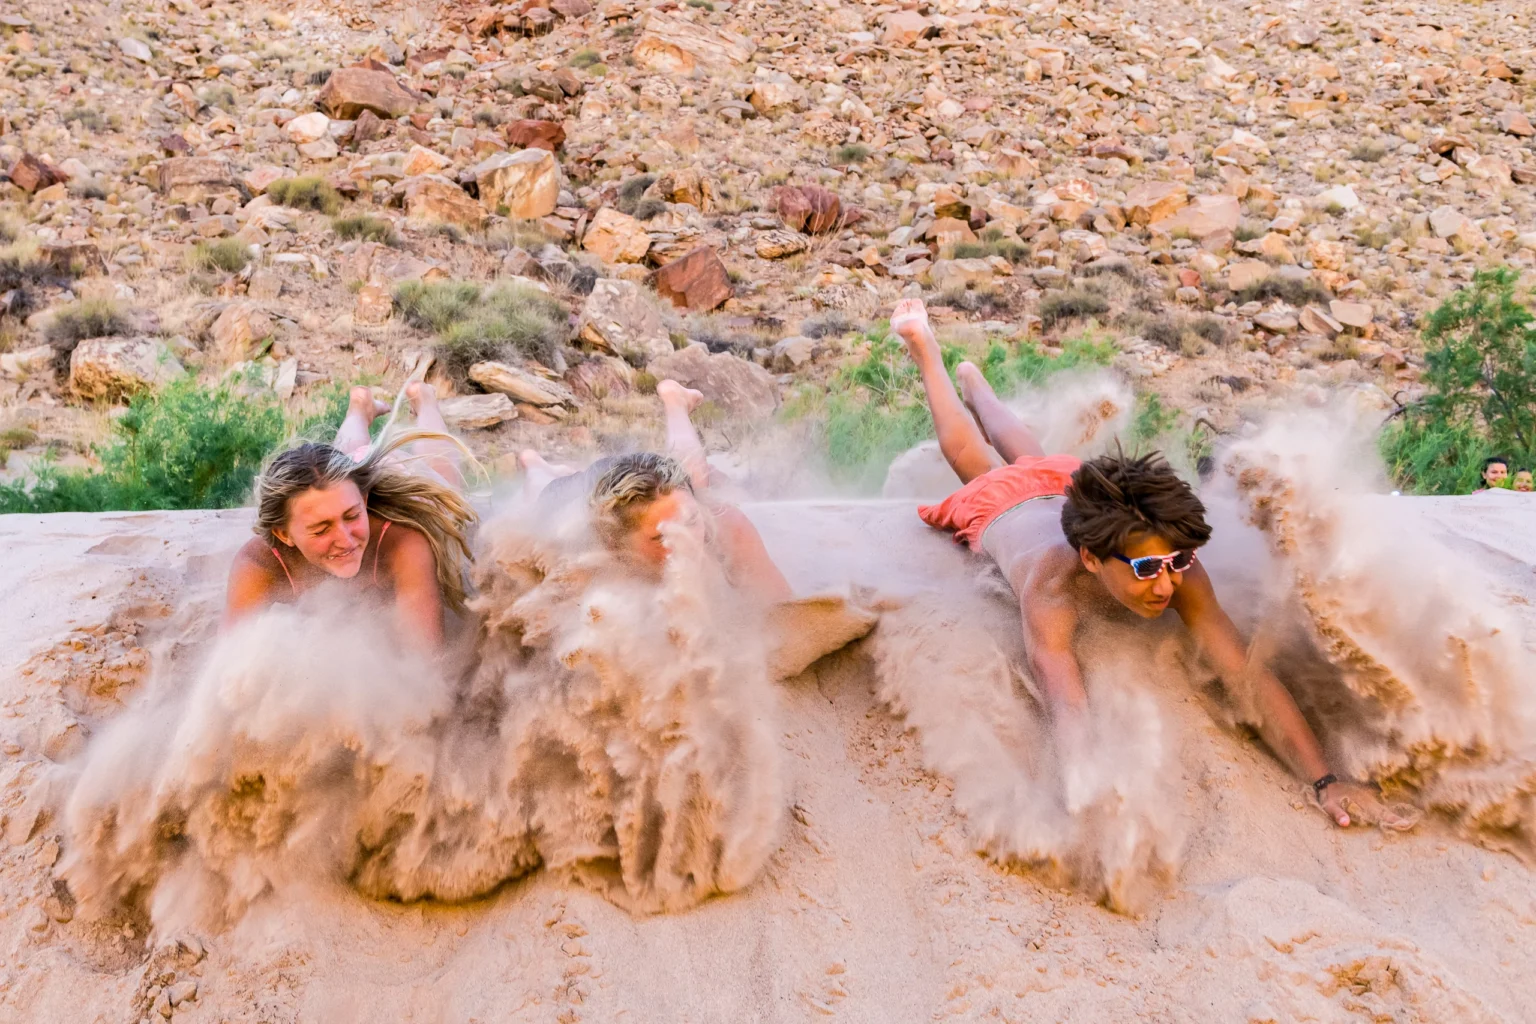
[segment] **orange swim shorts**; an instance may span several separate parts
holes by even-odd
[[[918,514],[929,526],[953,532],[957,541],[965,542],[973,551],[981,551],[981,535],[996,518],[1027,500],[1038,497],[1064,494],[1072,476],[1082,461],[1071,455],[1025,456],[1010,464],[990,471],[970,481],[939,504],[919,507]]]

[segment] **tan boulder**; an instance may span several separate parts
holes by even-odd
[[[198,201],[212,194],[232,191],[236,182],[229,161],[218,157],[176,157],[162,161],[157,168],[156,179],[160,192],[169,198],[179,201]]]
[[[1146,225],[1163,221],[1173,216],[1188,204],[1188,189],[1181,182],[1147,181],[1139,184],[1128,192],[1122,205],[1127,220],[1130,224]]]
[[[582,240],[582,247],[607,263],[637,263],[643,260],[650,248],[651,242],[644,225],[637,219],[611,207],[602,207],[592,220]]]
[[[318,105],[331,117],[343,120],[355,120],[362,111],[369,111],[380,117],[393,119],[410,112],[417,105],[417,97],[399,84],[391,72],[369,68],[352,67],[335,69],[330,74],[318,97]]]
[[[674,351],[670,336],[658,312],[645,297],[636,283],[617,279],[599,279],[584,303],[579,320],[578,337],[586,345],[621,357],[638,366],[650,359]]]
[[[1330,304],[1330,311],[1334,319],[1344,326],[1361,330],[1369,326],[1373,320],[1374,312],[1372,306],[1365,302],[1355,302],[1343,300],[1332,300]]]
[[[647,19],[643,31],[637,40],[632,55],[636,65],[649,70],[681,75],[692,74],[696,68],[724,67],[745,64],[757,48],[753,41],[742,35],[697,24],[682,16],[652,12]]]
[[[275,331],[271,320],[259,306],[250,302],[236,302],[226,307],[210,328],[215,355],[221,365],[229,366],[251,359],[256,343],[271,336]]]
[[[1241,291],[1258,284],[1269,277],[1273,271],[1266,262],[1255,260],[1245,260],[1229,264],[1226,269],[1228,288],[1233,291]]]
[[[270,164],[265,164],[255,167],[241,176],[241,183],[254,195],[263,194],[274,182],[297,176],[292,169]]]
[[[473,364],[468,371],[469,378],[488,392],[505,394],[515,401],[537,406],[576,405],[576,396],[564,383],[541,377],[519,367],[495,361],[487,361]]]
[[[995,270],[988,260],[979,258],[936,260],[929,269],[929,281],[933,288],[941,292],[952,292],[989,284],[994,280]]]
[[[185,370],[165,343],[154,337],[103,337],[81,340],[71,354],[69,380],[71,389],[83,398],[116,400],[139,391],[164,385],[183,375]]]
[[[11,380],[25,380],[34,376],[45,375],[52,376],[54,360],[58,352],[52,345],[44,344],[32,348],[0,353],[0,378]]]
[[[472,172],[477,180],[481,202],[487,210],[496,211],[502,206],[506,207],[506,216],[516,219],[536,219],[553,213],[557,205],[560,187],[560,167],[552,152],[541,148],[531,148],[514,152],[494,154],[476,166]]]
[[[806,236],[798,232],[785,230],[771,230],[759,236],[756,242],[755,250],[758,257],[765,259],[781,259],[805,251],[809,246],[809,241]]]
[[[393,304],[390,292],[378,284],[365,284],[359,289],[355,301],[353,315],[354,322],[366,325],[378,325],[388,321],[393,311]]]
[[[517,418],[519,414],[511,398],[501,393],[484,394],[451,397],[440,401],[439,406],[445,422],[451,428],[459,430],[486,429]]]
[[[439,175],[431,174],[408,179],[404,198],[407,215],[415,220],[455,224],[477,231],[486,219],[486,210],[454,182]]]
[[[786,73],[759,67],[754,77],[753,89],[748,100],[760,115],[772,117],[777,114],[789,112],[804,106],[806,99],[806,89]]]
[[[931,26],[931,22],[925,17],[915,11],[903,10],[893,12],[885,18],[882,40],[885,46],[902,47],[910,47],[923,38]]]
[[[438,174],[451,167],[453,162],[450,158],[418,144],[413,146],[406,155],[402,170],[404,177],[412,177],[427,174]]]
[[[1163,234],[1174,235],[1182,232],[1195,239],[1201,239],[1222,232],[1232,232],[1236,230],[1242,217],[1240,203],[1236,196],[1225,194],[1197,196],[1187,205],[1168,218],[1157,223],[1156,230]]]
[[[718,406],[733,418],[762,419],[772,415],[779,405],[778,389],[773,376],[763,367],[728,353],[711,354],[705,345],[695,344],[653,360],[647,367],[659,380],[670,379],[701,392],[706,400]]]
[[[1536,133],[1529,118],[1521,111],[1517,109],[1508,109],[1498,114],[1497,121],[1500,130],[1504,133],[1520,137],[1530,137]]]
[[[658,269],[650,278],[650,283],[657,293],[679,307],[698,312],[713,310],[726,302],[735,294],[727,270],[715,249],[706,245],[697,247],[684,256]]]
[[[329,137],[330,118],[322,112],[315,111],[292,118],[282,128],[290,141],[300,144],[315,142]]]

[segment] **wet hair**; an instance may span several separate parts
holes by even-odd
[[[1178,550],[1197,548],[1208,542],[1212,531],[1205,518],[1205,508],[1188,484],[1178,476],[1157,451],[1144,456],[1105,455],[1083,463],[1074,474],[1066,490],[1067,499],[1060,521],[1067,540],[1075,549],[1085,549],[1101,559],[1122,552],[1137,534],[1153,533]]]
[[[646,505],[666,495],[680,490],[692,493],[691,477],[681,462],[669,456],[648,452],[603,458],[587,470],[592,482],[588,500],[596,530],[608,543],[616,543],[634,528]]]
[[[467,532],[478,516],[460,491],[424,473],[414,473],[388,457],[414,441],[447,441],[462,449],[460,442],[439,432],[411,431],[379,438],[360,462],[329,444],[305,442],[282,451],[271,458],[255,482],[256,532],[269,546],[277,543],[276,531],[287,527],[292,499],[310,489],[331,487],[349,479],[360,489],[370,514],[411,528],[424,535],[432,551],[444,603],[458,612],[463,612],[466,598],[465,579],[471,557]]]

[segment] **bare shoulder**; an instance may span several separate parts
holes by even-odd
[[[231,581],[253,582],[264,581],[269,583],[275,579],[279,573],[275,558],[271,551],[260,538],[252,538],[237,551],[232,563],[230,573]]]
[[[1027,593],[1036,598],[1068,598],[1073,581],[1082,570],[1079,554],[1064,541],[1042,545],[1030,553],[1031,557],[1017,564],[1012,582],[1020,595]]]
[[[380,541],[381,555],[388,564],[397,567],[413,567],[423,565],[435,565],[435,559],[429,540],[420,530],[395,522]]]

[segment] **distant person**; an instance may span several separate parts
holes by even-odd
[[[1512,489],[1517,492],[1528,493],[1536,490],[1536,480],[1533,476],[1532,469],[1522,468],[1516,471],[1513,478]]]
[[[530,487],[546,508],[584,500],[598,536],[628,565],[643,575],[658,577],[668,557],[665,528],[668,524],[697,532],[717,554],[732,584],[770,603],[793,597],[790,585],[769,555],[757,530],[742,510],[712,494],[704,446],[689,416],[703,397],[701,393],[666,379],[655,390],[663,405],[669,455],[646,452],[602,458],[582,472],[552,465],[531,449],[520,456]]]
[[[952,384],[921,299],[897,305],[890,322],[920,371],[941,450],[964,486],[940,504],[918,508],[923,520],[995,559],[1020,602],[1028,658],[1044,693],[1059,742],[1071,747],[1084,732],[1088,696],[1073,645],[1081,623],[1118,605],[1150,620],[1173,608],[1228,687],[1247,681],[1255,695],[1265,741],[1295,775],[1310,784],[1325,812],[1341,827],[1357,819],[1406,830],[1416,823],[1384,806],[1374,786],[1339,780],[1330,769],[1316,737],[1288,691],[1266,667],[1249,664],[1249,650],[1217,600],[1210,579],[1195,553],[1211,536],[1200,500],[1160,457],[1103,456],[1085,463],[1070,455],[1046,455],[1032,432],[999,400],[975,365],[962,362],[956,370],[965,401]]]
[[[1487,490],[1497,488],[1506,488],[1509,475],[1509,461],[1506,456],[1496,455],[1487,458],[1483,461],[1480,477],[1482,484],[1474,493],[1480,493]]]
[[[332,444],[303,443],[275,455],[255,482],[256,536],[239,550],[229,575],[224,620],[226,628],[275,603],[287,603],[325,583],[340,583],[347,593],[391,609],[402,636],[419,650],[438,651],[444,642],[445,614],[464,612],[466,570],[470,559],[467,532],[477,516],[463,494],[458,443],[450,437],[430,384],[408,383],[404,394],[414,414],[416,429],[369,442],[372,421],[387,410],[367,388],[353,388],[346,417]]]

